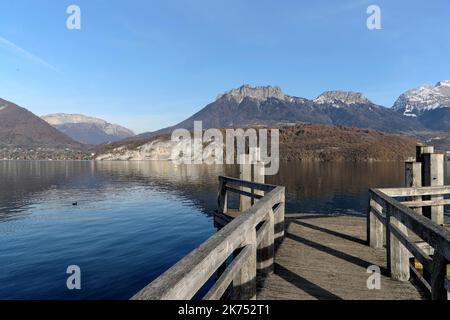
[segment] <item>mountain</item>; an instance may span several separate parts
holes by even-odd
[[[14,148],[30,149],[37,148],[66,149],[67,148],[81,150],[83,146],[66,135],[60,132],[51,126],[46,122],[26,109],[6,100],[0,99],[0,147],[9,149]]]
[[[192,129],[194,120],[201,120],[204,128],[248,127],[257,125],[264,126],[280,126],[298,123],[310,123],[348,126],[373,129],[388,132],[409,132],[423,130],[423,126],[415,118],[406,117],[390,109],[374,104],[360,93],[341,91],[326,91],[314,100],[309,100],[304,98],[286,95],[279,87],[265,86],[253,87],[246,85],[218,96],[216,100],[205,107],[191,117],[174,126],[150,133],[143,134],[137,137],[142,138],[170,132],[177,128]]]
[[[399,113],[407,117],[415,118],[426,128],[431,130],[450,131],[450,80],[438,82],[436,85],[424,85],[406,92],[401,95],[394,104],[393,109]]]
[[[41,117],[47,122],[54,127],[80,143],[94,145],[121,140],[134,136],[134,134],[131,130],[115,124],[111,124],[101,119],[85,116],[86,115],[57,113]]]

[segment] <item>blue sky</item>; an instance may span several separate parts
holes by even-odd
[[[80,113],[98,117],[127,126],[139,133],[157,129],[183,120],[213,100],[218,94],[243,84],[260,85],[278,85],[288,94],[315,99],[322,91],[334,89],[360,91],[378,104],[391,106],[400,93],[416,86],[450,78],[450,0],[419,1],[307,0],[166,0],[162,1],[140,0],[1,0],[0,5],[0,97],[14,102],[39,115],[57,112]],[[366,28],[367,8],[372,3],[381,7],[382,29],[371,31]],[[66,25],[66,9],[71,3],[81,7],[81,30],[67,30]]]

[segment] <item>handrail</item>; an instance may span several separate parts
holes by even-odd
[[[285,187],[265,185],[226,177],[219,177],[220,184],[219,193],[226,197],[228,184],[259,188],[268,192],[252,206],[232,221],[143,289],[131,298],[135,300],[184,299],[192,299],[217,270],[222,269],[217,281],[206,295],[204,299],[219,299],[231,283],[233,287],[233,299],[256,299],[256,278],[257,268],[263,274],[273,269],[273,252],[275,228],[275,215],[284,215]],[[232,264],[226,267],[227,262],[232,255],[235,255]]]
[[[450,231],[443,226],[437,224],[426,217],[417,213],[407,205],[412,203],[410,201],[402,203],[392,197],[435,195],[447,194],[450,189],[449,185],[442,187],[427,187],[388,189],[370,189],[370,209],[368,213],[368,240],[371,247],[376,248],[383,248],[384,230],[386,234],[387,259],[392,278],[402,281],[408,281],[410,277],[410,265],[409,258],[413,257],[421,263],[426,271],[432,276],[428,279],[412,269],[424,286],[429,289],[433,299],[448,299],[450,295],[445,286],[446,278],[450,276]],[[412,239],[407,232],[411,232],[423,240],[418,242]],[[438,205],[443,203],[439,202],[422,201],[429,205]],[[421,201],[415,201],[413,206],[422,206]]]

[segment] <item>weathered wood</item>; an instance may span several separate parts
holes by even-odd
[[[273,212],[269,212],[269,217],[260,228],[257,232],[257,244],[258,248],[257,261],[257,269],[260,274],[265,275],[269,274],[273,272],[274,264],[274,216]]]
[[[431,272],[433,267],[432,265],[433,261],[428,254],[421,249],[417,244],[410,240],[406,234],[393,224],[390,224],[390,232],[394,235],[396,239],[400,241],[407,250],[422,264],[424,268]],[[409,254],[408,259],[409,261]]]
[[[256,230],[254,229],[248,232],[246,240],[246,247],[250,252],[249,258],[242,262],[240,267],[233,280],[233,295],[232,293],[233,300],[256,300],[256,259],[257,255],[256,234]]]
[[[241,159],[239,169],[240,167],[240,172],[239,174],[240,180],[248,181],[252,181],[251,173],[252,175],[251,168],[250,156],[245,154],[241,154],[243,155],[239,155]],[[251,197],[246,196],[242,194],[239,197],[240,201],[238,202],[240,203],[239,207],[241,212],[243,212],[250,208],[252,204],[252,200]],[[251,193],[251,189],[243,186],[239,188],[243,191],[249,193]]]
[[[422,155],[423,178],[422,183],[425,186],[442,186],[444,183],[444,158],[443,154],[430,153],[426,153]],[[424,215],[431,219],[434,222],[440,225],[444,223],[444,206],[434,206],[432,207],[424,207],[422,210]],[[444,196],[440,195],[438,196],[432,196],[430,200],[442,200]],[[426,197],[424,200],[428,200]]]
[[[282,198],[277,206],[273,211],[274,215],[274,226],[275,230],[274,237],[275,241],[279,242],[283,240],[284,238],[285,230],[284,232],[285,222],[285,196],[284,187],[282,187],[283,191],[281,196]]]
[[[437,200],[433,199],[434,200],[409,201],[401,202],[404,205],[411,208],[426,207],[449,205],[450,203],[450,199],[443,199]],[[415,208],[414,211],[416,211]]]
[[[444,255],[446,259],[450,260],[450,231],[445,228],[434,223],[426,217],[417,214],[411,209],[403,205],[396,200],[383,193],[384,189],[381,190],[377,189],[372,189],[373,196],[378,203],[382,203],[384,201],[385,204],[390,206],[392,215],[404,224],[405,226],[422,239],[430,244],[434,248]]]
[[[261,158],[261,149],[259,148],[251,148],[250,151],[252,155],[252,158],[254,162],[253,169],[253,181],[263,184],[265,183],[265,165]],[[255,194],[262,196],[264,195],[264,191],[260,190],[255,190]]]
[[[381,189],[383,193],[390,197],[408,197],[415,196],[438,195],[443,195],[450,194],[450,186],[438,186],[436,187],[431,187],[409,188],[385,188]]]
[[[369,208],[368,220],[367,224],[369,229],[368,232],[369,245],[373,248],[382,248],[384,243],[384,226],[383,222],[384,218],[383,219],[381,212],[383,207],[377,203],[371,198]]]
[[[422,163],[420,162],[406,162],[405,165],[405,187],[409,188],[411,187],[415,188],[423,186],[422,185]],[[411,197],[407,200],[410,201],[415,201],[419,202],[423,199],[420,197]],[[422,209],[419,207],[414,209],[415,213],[422,214]]]
[[[396,217],[389,213],[388,226],[387,231],[388,229],[387,235],[390,239],[389,243],[390,247],[389,253],[390,271],[391,277],[396,280],[403,281],[409,281],[410,277],[409,260],[409,254],[407,249],[397,236],[401,232],[407,238],[407,230],[406,226],[401,223]],[[390,213],[390,208],[388,208],[388,212]],[[397,234],[393,231],[396,230]]]
[[[230,265],[226,268],[222,274],[216,282],[204,297],[203,300],[219,300],[223,295],[226,291],[233,280],[237,275],[241,267],[247,260],[251,258],[252,253],[251,248],[247,246],[243,248],[239,254],[234,258]]]

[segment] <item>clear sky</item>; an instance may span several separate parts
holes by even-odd
[[[218,94],[243,84],[260,85],[278,85],[288,94],[313,99],[323,91],[334,89],[360,91],[376,103],[390,107],[401,92],[416,86],[450,78],[450,0],[382,0],[378,1],[354,0],[160,0],[0,0],[0,97],[14,102],[39,115],[58,112],[86,114],[124,125],[138,132],[154,130],[183,120],[213,100]],[[382,29],[369,31],[366,26],[367,7],[372,4],[380,5]],[[67,7],[76,3],[81,9],[81,30],[66,29]]]

